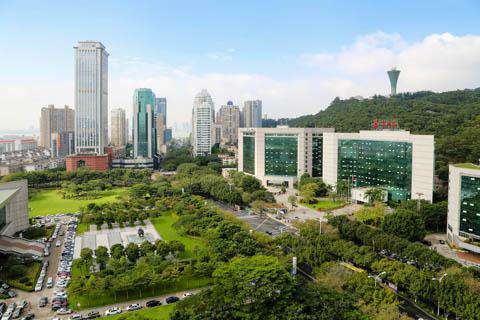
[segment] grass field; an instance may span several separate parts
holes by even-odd
[[[181,242],[185,245],[185,252],[179,258],[190,258],[194,256],[195,247],[198,247],[198,249],[203,249],[206,245],[204,240],[200,238],[191,237],[182,235],[172,226],[178,220],[178,216],[174,214],[167,214],[158,218],[151,219],[151,221],[157,231],[164,240],[169,241],[173,240],[177,240]]]
[[[101,198],[90,200],[63,199],[57,189],[42,190],[38,190],[29,201],[29,217],[38,216],[43,216],[51,214],[77,212],[81,206],[85,206],[88,204],[93,202],[98,204],[116,201],[117,196],[125,194],[128,190],[123,188],[116,188],[104,192]]]
[[[312,204],[302,203],[301,204],[308,207],[318,211],[324,211],[333,210],[341,207],[345,205],[346,203],[345,201],[341,200],[331,201],[333,200],[318,200],[317,203]]]
[[[101,319],[115,320],[124,319],[129,319],[134,317],[132,316],[141,316],[147,319],[158,320],[168,320],[170,313],[174,310],[174,306],[172,303],[171,305],[161,306],[150,308],[146,308],[136,311],[134,311],[117,315],[108,316]]]

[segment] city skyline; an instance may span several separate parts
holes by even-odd
[[[256,19],[271,6],[267,3],[253,5],[259,11],[254,14],[235,4],[206,3],[201,5],[215,17],[204,23],[196,15],[199,4],[191,3],[189,10],[169,3],[168,15],[162,12],[162,19],[147,19],[163,5],[143,1],[139,6],[144,23],[126,29],[123,18],[132,10],[129,4],[102,3],[93,12],[89,6],[60,4],[45,9],[33,2],[1,3],[0,10],[0,33],[6,41],[0,45],[4,56],[0,78],[0,88],[4,94],[0,98],[0,104],[7,116],[0,119],[0,131],[36,126],[41,107],[50,104],[73,105],[73,89],[72,47],[78,40],[93,39],[103,42],[110,54],[109,108],[129,106],[134,88],[148,87],[168,99],[171,110],[168,123],[180,123],[189,118],[192,97],[203,87],[208,88],[217,102],[262,99],[265,111],[272,117],[291,117],[301,114],[316,113],[336,97],[367,96],[389,93],[389,83],[385,71],[395,66],[402,70],[399,86],[400,92],[419,90],[441,91],[477,87],[480,77],[475,71],[480,53],[480,35],[472,32],[480,23],[474,14],[479,5],[472,1],[460,1],[452,11],[449,6],[435,2],[436,11],[427,17],[421,12],[432,7],[433,2],[396,4],[358,4],[354,2],[335,4],[321,2],[279,6],[272,13],[272,19]],[[29,32],[11,29],[14,20],[27,20]],[[81,17],[87,13],[104,28],[95,28]],[[342,12],[341,24],[331,18],[330,12]],[[108,10],[110,19],[106,26],[100,17]],[[67,25],[67,32],[57,30],[58,23]],[[5,107],[13,104],[21,106],[13,112]],[[243,23],[224,23],[227,18]],[[153,45],[151,37],[162,39]],[[35,46],[37,50],[27,50],[26,46]],[[317,19],[299,19],[314,15]],[[49,34],[48,42],[40,35]],[[125,35],[134,42],[125,42]],[[408,9],[408,17],[401,14]],[[176,30],[174,38],[169,30]],[[285,47],[285,38],[291,43]]]

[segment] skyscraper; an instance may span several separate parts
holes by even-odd
[[[161,116],[157,116],[155,120],[156,128],[156,141],[157,153],[160,154],[164,154],[166,151],[165,127],[164,122],[164,118]]]
[[[395,68],[392,69],[386,72],[388,74],[391,86],[391,95],[396,95],[397,93],[397,82],[399,77],[400,71]]]
[[[162,114],[163,118],[163,123],[166,128],[167,124],[167,101],[165,97],[160,97],[155,99],[155,105],[154,114],[156,118],[159,114]]]
[[[55,108],[54,105],[50,105],[41,109],[40,128],[40,141],[39,145],[50,150],[51,146],[52,134],[57,133],[68,132],[66,131],[73,132],[74,130],[75,114],[74,110],[67,106],[63,108]]]
[[[216,122],[222,126],[221,143],[224,144],[236,144],[238,141],[238,129],[240,125],[240,111],[239,107],[234,105],[232,101],[228,101],[226,105],[221,106],[218,112]]]
[[[151,89],[145,88],[135,89],[133,101],[133,133],[134,155],[135,158],[139,157],[152,158],[156,155],[156,142],[155,121],[154,114],[155,100],[155,95]]]
[[[75,79],[74,83],[75,119],[75,148],[77,154],[104,154],[104,148],[108,143],[108,54],[102,43],[95,41],[80,41],[75,48]]]
[[[242,126],[246,128],[251,128],[262,127],[262,100],[252,100],[250,101],[245,101],[242,114],[242,119],[243,121]]]
[[[192,114],[192,136],[193,154],[194,156],[209,155],[211,154],[211,148],[213,144],[212,135],[212,128],[214,120],[214,105],[211,97],[207,90],[204,89],[195,96]]]
[[[127,142],[127,138],[126,135],[127,131],[126,121],[125,110],[121,108],[111,109],[111,139],[110,141],[112,145],[118,147],[125,146]]]

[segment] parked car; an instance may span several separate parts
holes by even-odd
[[[81,314],[74,314],[72,315],[67,319],[72,320],[82,320],[83,318]]]
[[[166,303],[169,304],[174,303],[180,300],[178,297],[174,296],[171,296],[166,298]]]
[[[38,306],[41,307],[45,307],[48,303],[48,298],[46,297],[42,297],[39,299]]]
[[[160,306],[161,304],[161,302],[157,300],[151,300],[146,302],[146,307],[153,307]]]
[[[105,316],[114,315],[122,313],[122,310],[116,307],[112,307],[114,308],[111,308],[105,311]]]
[[[93,311],[89,312],[86,316],[87,319],[93,319],[101,317],[100,313],[96,311]]]
[[[31,320],[35,318],[35,315],[32,313],[27,314],[25,317],[24,317],[20,320]]]
[[[129,305],[126,309],[126,311],[133,311],[138,310],[142,308],[143,307],[138,304],[133,304]]]
[[[72,313],[72,311],[70,309],[66,308],[61,308],[57,310],[57,314],[62,315],[66,315]]]

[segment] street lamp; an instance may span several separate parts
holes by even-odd
[[[443,278],[447,276],[447,273],[444,273],[439,279],[435,278],[436,277],[432,278],[433,281],[437,281],[438,279],[439,285],[438,287],[440,288],[441,283],[443,279]],[[437,305],[437,316],[441,315],[440,314],[440,295],[438,296]]]

